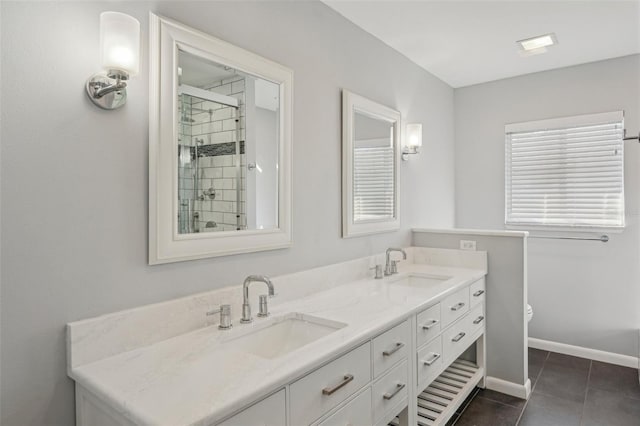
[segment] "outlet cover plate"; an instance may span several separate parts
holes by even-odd
[[[476,249],[476,241],[470,240],[460,240],[460,249],[462,250],[466,250],[475,251]]]

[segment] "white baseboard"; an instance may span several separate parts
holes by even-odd
[[[524,399],[528,399],[531,392],[531,383],[529,379],[527,379],[524,385],[506,381],[495,377],[487,376],[485,384],[487,389],[493,390],[500,393],[507,394],[519,398]]]
[[[594,360],[617,365],[639,369],[639,359],[636,357],[598,350],[549,341],[530,337],[528,340],[528,346],[534,348],[564,354]]]

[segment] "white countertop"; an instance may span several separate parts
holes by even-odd
[[[251,325],[235,324],[231,331],[221,331],[215,326],[206,327],[143,347],[70,369],[69,374],[79,384],[136,424],[145,425],[208,425],[222,419],[265,395],[280,388],[318,366],[362,343],[411,315],[424,309],[464,286],[484,276],[487,270],[417,264],[403,264],[400,274],[380,280],[366,279],[338,286],[274,306],[270,318],[296,312],[345,323],[347,326],[279,358],[267,359],[248,353],[228,349],[223,343],[232,336],[241,334],[269,319],[256,318]],[[450,279],[422,288],[393,284],[409,275],[446,276]]]

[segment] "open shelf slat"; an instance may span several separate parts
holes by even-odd
[[[483,369],[468,361],[460,360],[456,360],[425,389],[418,396],[418,426],[435,426],[444,425],[448,420],[481,380],[484,373]]]

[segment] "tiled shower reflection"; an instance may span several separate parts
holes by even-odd
[[[228,105],[184,93],[180,95],[179,110],[178,173],[178,199],[179,203],[178,220],[179,234],[189,233],[227,231],[246,229],[246,158],[244,146],[245,132],[245,79],[241,76],[235,76],[217,82],[203,89],[237,99],[238,107]]]

